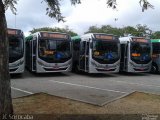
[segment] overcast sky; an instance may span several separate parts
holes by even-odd
[[[17,6],[16,4],[17,12],[16,18],[12,13],[9,8],[6,13],[7,23],[8,27],[13,28],[18,28],[23,30],[26,36],[27,35],[28,35],[30,30],[34,28],[47,27],[62,27],[60,28],[67,26],[71,29],[79,34],[82,34],[88,30],[89,26],[95,25],[97,26],[106,25],[110,25],[118,27],[129,26],[127,25],[134,26],[140,24],[144,25],[145,24],[151,29],[155,31],[160,31],[160,1],[158,0],[148,0],[150,3],[154,5],[155,9],[148,9],[148,10],[144,12],[143,13],[139,4],[139,0],[117,0],[118,8],[118,10],[112,10],[111,8],[107,8],[106,1],[108,0],[81,0],[82,4],[74,6],[70,5],[70,0],[62,0],[61,5],[62,14],[67,18],[65,18],[66,22],[65,23],[61,22],[59,23],[53,19],[48,17],[45,10],[46,6],[45,2],[41,3],[42,0],[19,0]],[[118,18],[117,22],[114,18]]]

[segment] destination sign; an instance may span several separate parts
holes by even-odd
[[[113,40],[113,36],[109,35],[95,35],[95,38],[98,39],[109,40]]]
[[[7,33],[10,35],[17,35],[17,30],[11,29],[7,29]]]
[[[143,38],[133,38],[134,43],[135,42],[139,42],[146,43],[149,41]]]
[[[53,33],[49,33],[45,32],[40,34],[42,34],[42,37],[52,38],[56,38],[67,39],[67,35],[65,34]]]

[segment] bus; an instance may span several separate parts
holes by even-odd
[[[31,72],[40,73],[59,72],[71,71],[72,65],[71,43],[71,36],[65,33],[53,32],[44,31],[40,31],[30,35],[31,36],[26,37],[26,68],[28,68]]]
[[[151,56],[152,54],[152,48],[151,41],[148,39],[143,38],[145,37],[138,37],[128,36],[126,37],[121,37],[119,38],[121,46],[121,56],[120,67],[120,71],[129,72],[149,72],[151,68],[152,60]]]
[[[25,60],[25,47],[24,42],[25,40],[24,35],[22,31],[23,30],[17,29],[13,29],[9,28],[7,29],[9,44],[9,70],[10,74],[22,74],[24,72]]]
[[[151,72],[157,73],[160,72],[160,39],[151,39],[153,51],[152,56],[152,67]]]
[[[120,62],[120,43],[118,37],[116,37],[116,36],[103,33],[90,33],[80,36],[75,36],[70,39],[72,39],[73,59],[73,71],[83,71],[89,73],[100,73],[119,72]]]

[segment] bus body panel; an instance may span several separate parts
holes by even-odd
[[[121,60],[120,67],[120,71],[131,72],[148,72],[151,70],[151,66],[152,62],[151,59],[148,63],[144,63],[138,64],[131,59],[131,46],[132,36],[128,36],[130,37],[123,37],[118,39],[120,39],[121,49]],[[151,57],[151,55],[152,49],[149,54],[150,54]],[[132,37],[134,38],[138,38],[138,37]],[[140,38],[142,37],[139,37],[139,39]]]
[[[94,60],[93,59],[90,61],[90,65],[88,73],[118,73],[119,71],[120,65],[119,67],[120,61],[119,59],[116,63],[112,64],[100,64]]]
[[[72,66],[71,62],[72,64],[72,60],[67,61],[64,63],[48,63],[38,58],[37,59],[36,65],[37,69],[36,67],[36,73],[40,73],[51,72],[66,72],[71,71]]]
[[[149,64],[137,64],[133,62],[130,62],[130,64],[128,64],[127,68],[129,68],[125,71],[128,72],[150,72],[151,68],[151,64],[152,62],[147,63]]]
[[[16,73],[15,74],[19,73],[23,73],[24,71],[24,66],[25,68],[24,63],[24,58],[21,58],[21,59],[15,62],[11,63],[9,63],[9,65],[10,73],[12,74]]]
[[[111,64],[109,63],[99,63],[98,61],[94,60],[92,56],[93,56],[93,42],[96,34],[97,35],[106,35],[108,34],[100,33],[90,33],[77,37],[72,37],[73,51],[73,67],[76,67],[77,65],[78,70],[79,70],[90,73],[114,73],[119,72],[120,62],[120,57],[119,55],[119,60]],[[109,36],[114,36],[112,35],[108,35]],[[107,40],[106,42],[108,42]]]

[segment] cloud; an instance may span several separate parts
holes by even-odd
[[[154,0],[150,1],[155,7],[155,9],[148,9],[147,11],[143,12],[142,13],[141,8],[139,4],[139,0],[117,0],[118,8],[118,10],[112,10],[111,8],[107,8],[106,1],[107,0],[82,0],[82,4],[74,6],[72,6],[70,2],[67,1],[69,0],[62,0],[61,5],[62,15],[66,17],[66,21],[65,23],[61,22],[59,23],[53,19],[49,18],[46,14],[46,10],[45,10],[47,6],[44,2],[42,3],[38,0],[19,0],[17,7],[16,23],[16,27],[21,29],[26,33],[24,34],[28,35],[30,30],[34,28],[47,27],[63,27],[67,26],[76,32],[80,34],[82,34],[87,31],[89,26],[95,25],[99,26],[103,25],[107,25],[109,24],[113,26],[120,27],[127,26],[129,25],[134,26],[138,24],[144,24],[148,25],[151,29],[155,30],[159,30],[160,26],[159,23],[160,19],[159,15],[160,7],[160,2],[157,1],[159,0]],[[8,26],[9,27],[14,28],[15,26],[15,16],[9,11],[11,10],[7,10],[6,15]],[[117,22],[114,18],[118,18]]]
[[[17,7],[17,14],[15,19],[15,17],[10,10],[7,10],[6,16],[7,20],[8,27],[14,28],[16,25],[16,28],[22,29],[24,32],[28,32],[34,28],[41,27],[50,26],[54,21],[53,19],[49,18],[46,14],[45,8],[47,7],[45,3],[41,3],[41,1],[37,0],[19,0]]]

